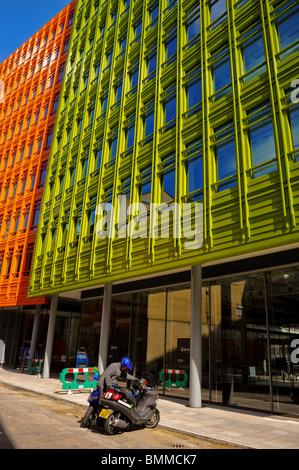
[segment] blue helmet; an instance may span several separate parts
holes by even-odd
[[[125,357],[121,359],[121,366],[124,367],[126,366],[129,370],[132,370],[132,364],[131,360],[127,357]]]

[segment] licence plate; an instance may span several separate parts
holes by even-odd
[[[107,419],[111,413],[111,410],[103,409],[102,409],[99,415],[99,417],[105,418]]]

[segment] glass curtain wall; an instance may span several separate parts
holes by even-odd
[[[299,348],[299,319],[297,313],[299,309],[299,268],[290,268],[282,270],[229,277],[202,283],[202,397],[204,401],[263,411],[299,415]],[[134,368],[133,373],[138,377],[147,369],[163,382],[159,393],[189,399],[190,322],[191,292],[189,286],[113,296],[109,337],[108,364],[128,355],[132,359]],[[97,363],[100,332],[102,301],[83,304],[79,345],[85,346],[92,360]]]
[[[293,268],[293,269],[273,271],[267,274],[267,278],[269,305],[269,324],[270,346],[272,379],[273,395],[273,407],[275,412],[286,413],[299,414],[299,354],[295,351],[299,345],[299,268]]]

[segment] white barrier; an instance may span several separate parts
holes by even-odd
[[[3,340],[0,340],[0,362],[1,368],[5,362],[5,344]]]

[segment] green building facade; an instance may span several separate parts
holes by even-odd
[[[201,295],[197,301],[202,314],[200,336],[203,340],[202,381],[210,401],[229,400],[233,382],[247,390],[264,380],[268,406],[273,410],[274,384],[287,376],[289,397],[291,384],[290,335],[299,333],[295,312],[299,301],[284,309],[292,317],[276,324],[273,306],[277,279],[293,279],[282,295],[298,292],[299,190],[299,36],[298,32],[299,2],[275,0],[180,0],[176,1],[158,0],[115,1],[78,0],[52,145],[30,280],[29,296],[78,294],[76,298],[83,302],[82,321],[88,321],[88,312],[101,312],[105,285],[119,286],[112,296],[116,330],[111,319],[108,347],[112,347],[121,309],[129,312],[123,324],[128,324],[128,330],[116,351],[142,358],[141,363],[155,365],[157,373],[185,365],[188,375],[192,375],[184,357],[179,355],[193,330],[194,296],[191,266],[202,266]],[[270,316],[275,327],[288,329],[288,365],[279,370],[275,346],[283,344],[271,337]],[[138,336],[154,344],[161,332],[162,344],[158,362],[151,345],[138,351]],[[160,284],[159,291],[148,293],[154,280],[164,275],[175,276]],[[133,322],[144,308],[146,321]],[[92,289],[101,305],[90,302]],[[176,341],[168,337],[170,320]],[[233,337],[236,328],[241,338],[235,343]],[[125,295],[120,286],[131,282]],[[244,323],[246,307],[251,317]],[[100,315],[93,324],[103,325]],[[278,282],[277,293],[286,283]],[[235,344],[233,351],[226,344]]]

